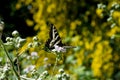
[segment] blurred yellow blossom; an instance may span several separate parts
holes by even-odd
[[[113,68],[114,64],[111,62],[112,63],[108,63],[103,66],[103,70],[106,71],[104,73],[108,72],[107,77],[110,77],[111,76],[114,69]]]
[[[16,6],[15,6],[17,10],[20,9],[22,5],[19,3],[17,3]]]
[[[102,9],[96,9],[96,14],[101,18],[103,17],[101,16],[103,11]]]
[[[94,42],[98,42],[103,38],[101,36],[93,36]]]
[[[111,37],[112,36],[115,34],[118,29],[117,25],[116,27],[115,25],[108,33],[107,31],[107,36]]]
[[[25,4],[28,5],[34,0],[25,0]]]
[[[50,13],[53,11],[54,11],[55,7],[56,9],[56,5],[57,4],[53,3],[48,6],[50,7],[47,7],[47,12]]]
[[[77,20],[73,22],[71,22],[70,26],[71,30],[75,30],[77,26],[77,25],[81,25],[81,21]]]
[[[93,60],[91,67],[93,70],[95,76],[101,76],[102,75],[100,69],[101,68],[103,63],[102,59],[102,55],[100,54],[102,54],[102,50],[103,48],[101,43],[98,43],[96,47],[96,51],[95,49],[93,56],[92,54]]]
[[[39,30],[39,26],[41,25],[37,24],[34,26],[34,30],[36,30],[34,31]]]
[[[77,60],[77,64],[80,65],[81,65],[84,59],[84,55],[83,57],[84,53],[84,49],[83,49],[78,53],[76,53]]]
[[[83,44],[85,44],[85,49],[90,50],[88,49],[92,46],[90,46],[88,41],[87,41]]]
[[[37,13],[34,13],[33,18],[35,21],[35,22],[39,23],[41,18],[42,18],[43,9],[44,5],[40,5],[39,4]]]
[[[35,23],[31,20],[27,19],[26,22],[28,26],[33,26],[34,24]]]
[[[41,40],[43,41],[43,40],[47,40],[47,36],[49,36],[49,34],[48,33],[50,32],[40,31],[42,32],[38,34],[38,36],[40,39]],[[46,35],[47,33],[48,35]],[[44,36],[43,37],[43,35],[44,35]],[[44,42],[45,42],[46,41],[44,41]]]
[[[94,20],[91,21],[91,26],[94,27],[96,26],[96,21]]]
[[[73,21],[70,25],[72,30],[74,30],[76,27],[75,23]]]
[[[114,53],[113,58],[113,59],[115,62],[119,60],[120,58],[118,54],[116,53]]]
[[[102,75],[101,73],[101,69],[100,71],[102,64],[102,57],[101,59],[100,55],[99,55],[95,56],[95,58],[93,60],[91,67],[93,70],[94,75],[98,77]]]
[[[64,28],[62,31],[58,30],[59,34],[63,40],[66,38],[67,32]]]
[[[120,12],[118,11],[114,11],[112,16],[114,17],[112,18],[116,18],[114,19],[120,18]]]
[[[90,44],[89,50],[93,50],[95,45],[94,41],[90,42],[89,46]]]
[[[81,37],[80,36],[76,36],[72,38],[72,41],[76,44],[74,45],[78,45],[82,46],[83,45],[83,41],[80,41]]]

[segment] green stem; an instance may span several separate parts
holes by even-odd
[[[15,69],[12,59],[11,59],[7,50],[4,45],[4,44],[0,38],[0,43],[2,46],[5,52],[5,53],[7,56],[9,60],[13,70],[18,79],[19,80],[21,80],[19,75]]]
[[[17,67],[16,65],[18,74],[20,77],[20,70],[19,65],[20,67],[19,62],[19,58],[18,54],[19,56],[18,51],[16,48],[16,56],[17,64],[16,62]]]
[[[57,57],[56,60],[52,71],[54,72],[51,74],[54,75],[55,69],[57,65],[58,59]],[[49,80],[52,80],[52,76],[51,75],[51,79]]]

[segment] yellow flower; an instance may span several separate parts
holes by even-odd
[[[94,27],[96,26],[96,21],[94,20],[91,21],[91,26]]]
[[[120,12],[118,11],[114,11],[113,14],[113,18],[120,18]]]
[[[94,41],[94,42],[98,42],[103,38],[100,36],[93,36],[94,38],[93,37]]]
[[[103,10],[101,9],[97,9],[96,12],[97,15],[102,18],[102,15],[101,17]]]
[[[95,45],[94,41],[90,42],[89,46],[90,44],[90,48],[88,49],[92,50],[93,50],[93,49]]]
[[[107,75],[109,78],[111,76],[114,69],[113,68],[114,64],[112,63],[108,63],[103,66],[103,71],[105,71],[105,73],[108,72]]]
[[[88,41],[86,41],[85,43],[85,47],[88,51],[90,47],[90,46]]]
[[[73,22],[71,22],[70,26],[73,31],[76,27],[76,24]]]
[[[114,61],[118,61],[120,58],[118,54],[119,53],[114,53],[113,58]]]
[[[28,26],[33,26],[34,22],[31,20],[27,19],[26,22]]]
[[[119,30],[117,26],[114,26],[108,33],[107,31],[107,36],[111,37],[112,36],[116,33],[117,30]]]
[[[15,6],[17,10],[21,8],[22,4],[21,6],[21,3],[17,3],[16,6]]]
[[[57,8],[56,7],[56,4],[52,3],[54,4],[50,4],[47,9],[47,12],[50,13],[54,10],[53,9]]]
[[[94,57],[91,67],[93,71],[94,75],[94,76],[98,76],[98,77],[102,75],[101,72],[100,67],[101,69],[102,63],[102,61],[100,57],[98,56],[97,55],[95,59]]]
[[[84,57],[84,50],[83,48],[80,52],[76,53],[77,60],[77,64],[80,65],[83,63]]]
[[[25,4],[28,5],[34,0],[25,0]]]
[[[81,21],[77,20],[73,22],[71,22],[70,26],[71,30],[75,30],[77,26],[77,25],[81,25]]]

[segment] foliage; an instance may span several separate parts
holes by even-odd
[[[76,46],[78,47],[69,51],[66,53],[62,55],[64,56],[62,60],[58,61],[57,68],[54,73],[57,74],[57,70],[60,68],[64,68],[65,71],[69,74],[72,79],[77,80],[99,80],[114,79],[119,80],[120,76],[120,54],[119,56],[120,49],[120,45],[118,44],[120,41],[120,37],[119,39],[120,33],[120,4],[119,0],[115,2],[115,1],[104,0],[104,2],[102,2],[94,0],[93,1],[81,0],[82,1],[77,0],[71,1],[73,0],[20,0],[13,3],[15,6],[12,11],[14,13],[21,11],[21,17],[24,17],[24,19],[26,23],[29,27],[33,27],[36,32],[38,33],[36,35],[38,38],[37,42],[35,38],[29,37],[26,38],[26,42],[18,51],[19,55],[22,52],[20,62],[22,66],[21,67],[22,70],[29,65],[30,67],[31,65],[34,69],[34,65],[36,69],[35,71],[38,71],[38,73],[34,72],[37,75],[41,75],[46,69],[51,75],[53,70],[52,69],[55,62],[56,56],[53,54],[46,52],[43,50],[44,44],[48,37],[49,26],[45,25],[49,22],[55,24],[62,38],[64,43]],[[11,55],[15,55],[18,53],[13,53],[16,51],[15,46],[13,48],[9,46],[8,50],[9,50]],[[39,58],[38,57],[34,60],[32,60],[32,53],[36,52],[38,54]],[[35,78],[39,76],[33,76],[32,72],[28,72],[26,77],[30,77]],[[4,60],[5,55],[3,54],[1,58]],[[5,67],[5,61],[2,61],[2,62]],[[33,48],[29,48],[31,45]],[[28,48],[30,49],[26,50],[27,46]],[[1,53],[3,53],[2,49],[1,51],[0,49]],[[26,13],[23,11],[27,11]],[[23,71],[22,74],[24,73]]]

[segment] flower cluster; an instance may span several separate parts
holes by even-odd
[[[18,49],[22,47],[26,40],[27,39],[22,39],[19,35],[18,30],[17,32],[16,30],[12,32],[12,36],[14,37],[7,37],[6,39],[7,43],[6,41],[5,45],[12,47],[16,49]]]
[[[59,45],[54,45],[55,49],[51,50],[54,52],[59,52],[57,53],[62,52],[66,52],[66,49],[63,47],[57,46]]]
[[[58,80],[70,80],[70,78],[69,74],[65,73],[63,69],[59,69],[59,74],[56,75],[57,79]]]

